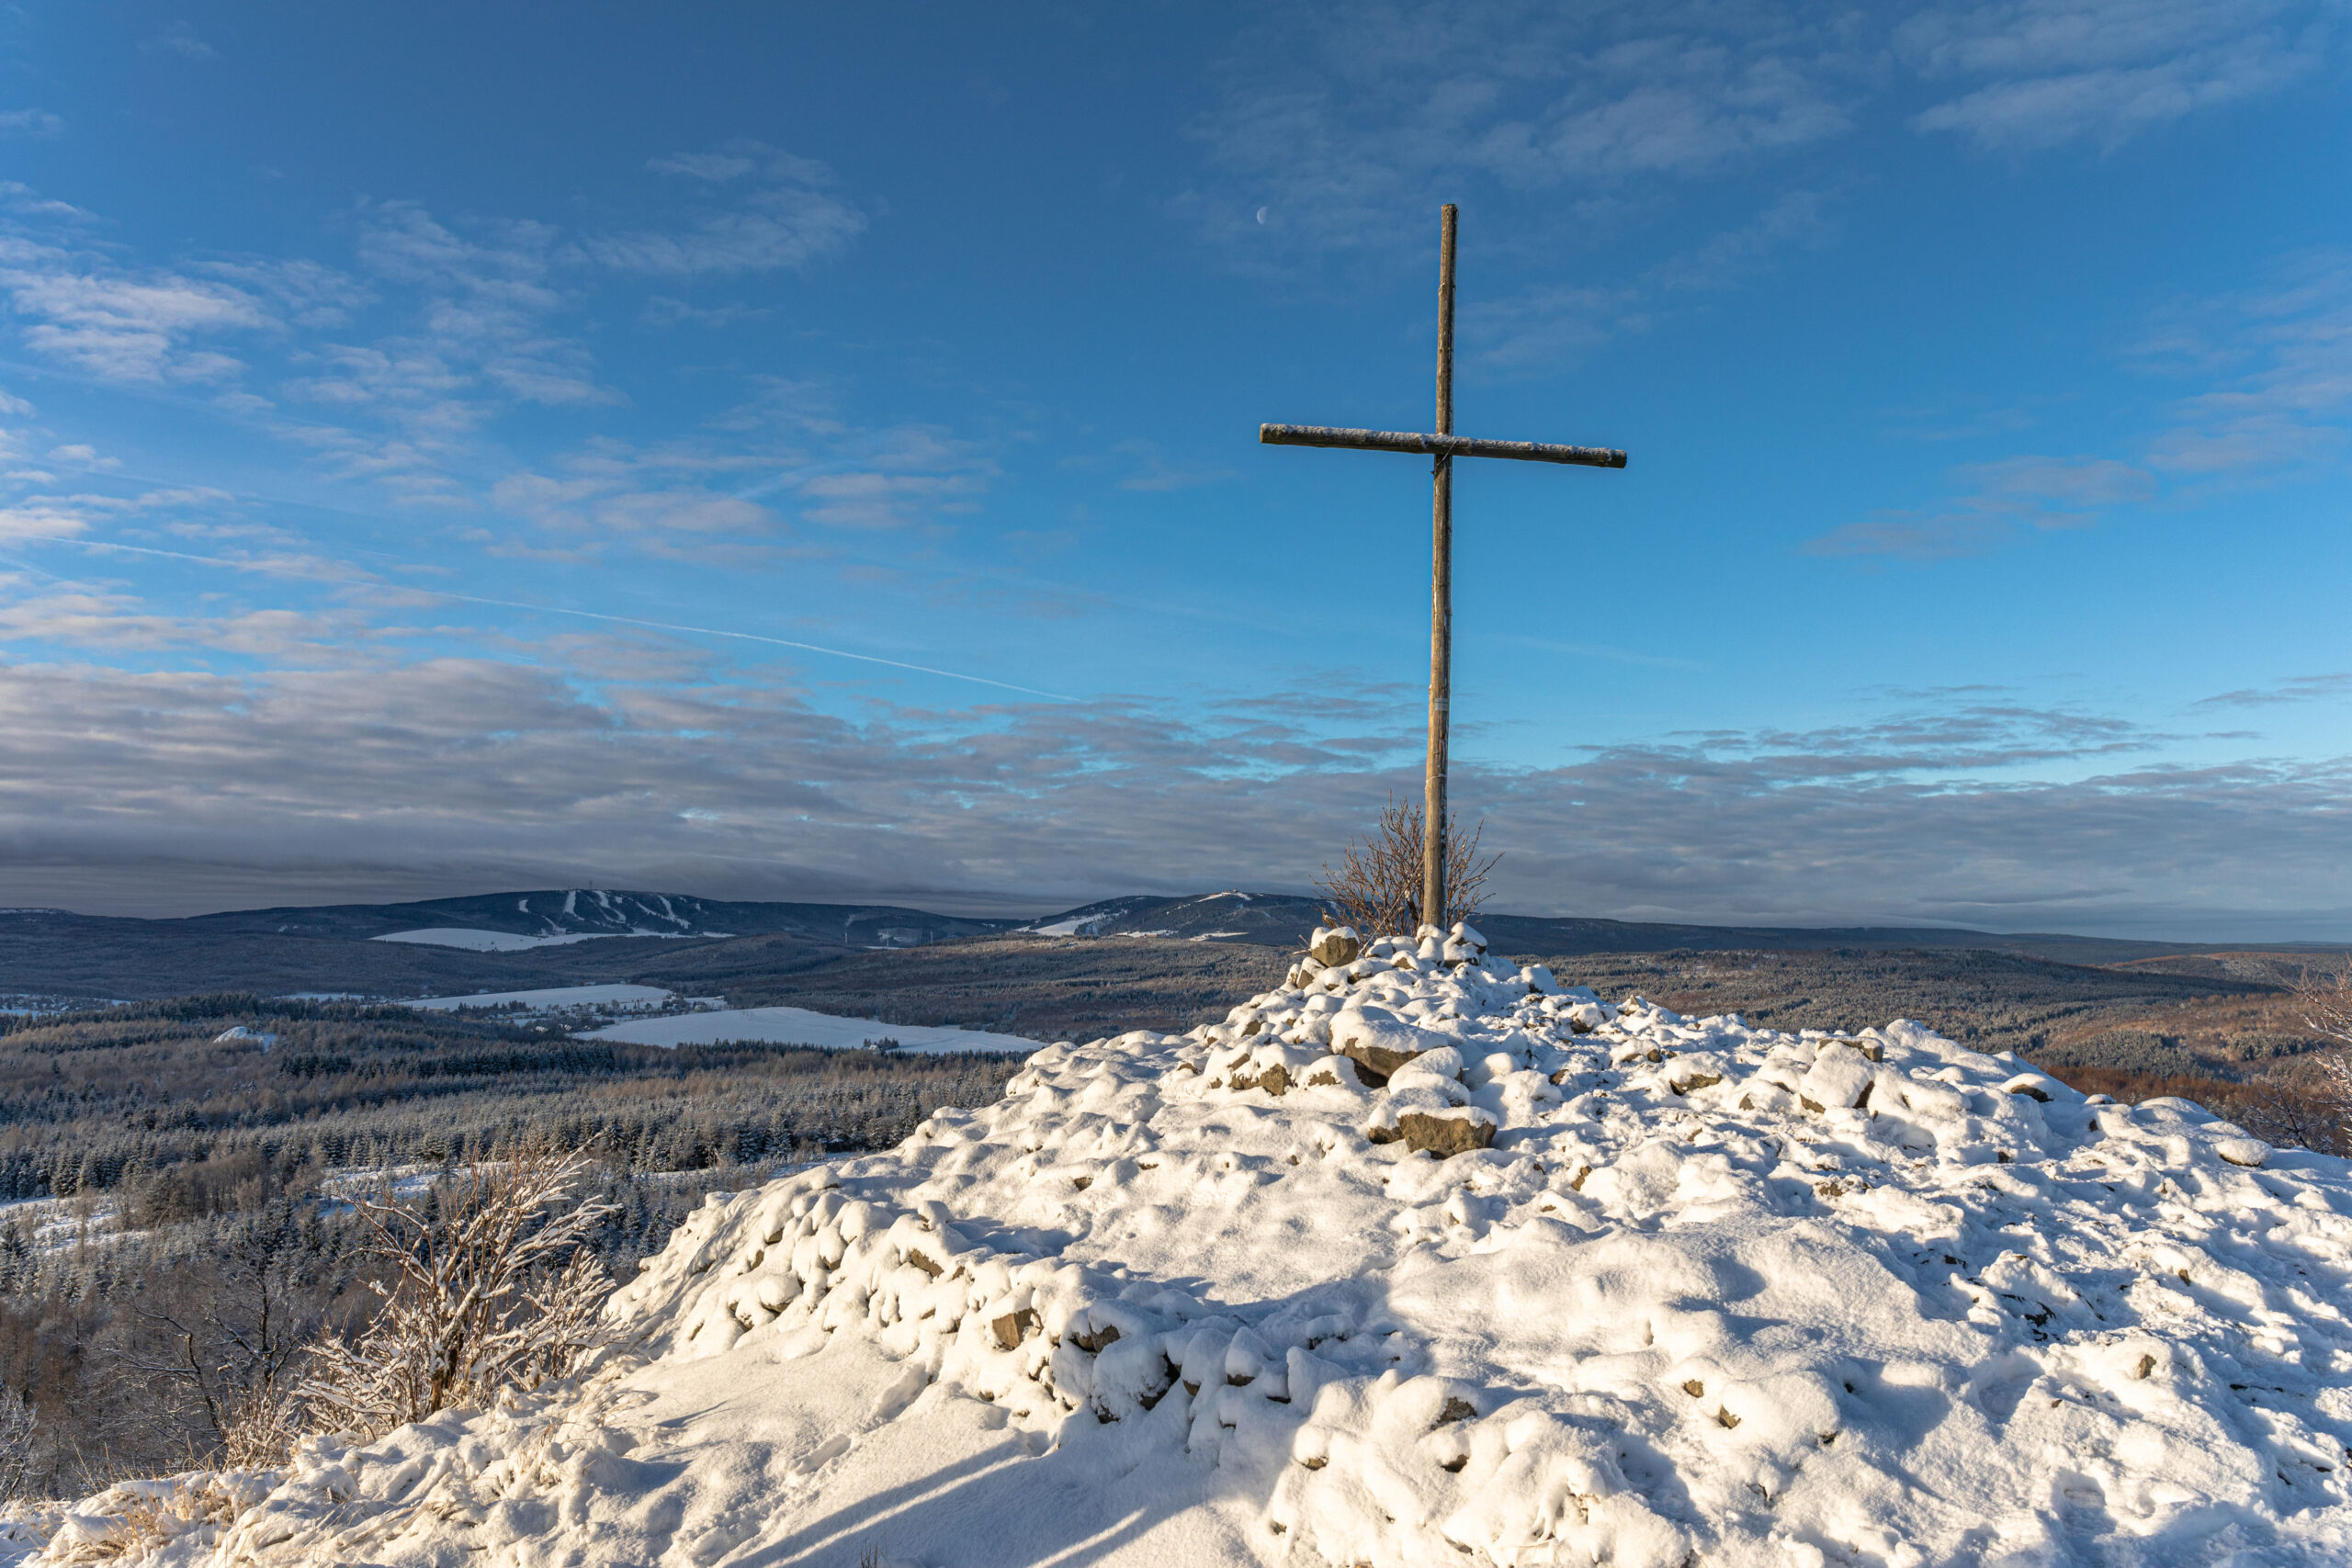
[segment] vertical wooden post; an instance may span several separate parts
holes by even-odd
[[[1446,836],[1451,641],[1451,454],[1442,453],[1434,460],[1430,657],[1421,914],[1422,923],[1443,926],[1446,910]],[[1453,390],[1454,274],[1457,208],[1451,203],[1442,206],[1436,389],[1436,434],[1453,434]]]

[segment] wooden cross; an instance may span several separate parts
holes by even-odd
[[[1463,437],[1453,434],[1453,389],[1454,271],[1457,208],[1450,203],[1442,208],[1442,226],[1435,432],[1425,434],[1278,424],[1261,425],[1261,443],[1426,454],[1433,457],[1433,536],[1430,653],[1420,921],[1442,926],[1446,908],[1445,834],[1451,648],[1451,462],[1455,456],[1506,458],[1613,468],[1625,468],[1628,455],[1623,450]]]

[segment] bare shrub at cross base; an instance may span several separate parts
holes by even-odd
[[[594,1231],[616,1207],[609,1202],[571,1201],[591,1164],[584,1152],[558,1153],[543,1143],[525,1145],[416,1200],[363,1199],[356,1207],[370,1239],[362,1255],[385,1268],[390,1283],[371,1282],[384,1304],[357,1337],[329,1338],[314,1350],[301,1392],[310,1429],[373,1438],[454,1405],[487,1405],[502,1390],[532,1388],[570,1372],[585,1354],[604,1343],[599,1313],[611,1283],[591,1245]]]
[[[1360,841],[1351,840],[1337,870],[1327,863],[1313,886],[1330,902],[1340,919],[1368,939],[1384,934],[1410,935],[1422,924],[1424,808],[1421,803],[1390,797],[1372,831]],[[1445,844],[1447,908],[1442,919],[1427,922],[1444,928],[1473,918],[1481,905],[1483,886],[1501,854],[1480,861],[1477,852],[1484,819],[1464,839],[1456,816],[1448,813]]]

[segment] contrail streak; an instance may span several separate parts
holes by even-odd
[[[342,577],[262,562],[246,561],[120,543],[48,535],[17,534],[14,540],[51,542],[88,550],[121,552],[308,581],[412,592],[456,602],[589,619],[691,635],[750,641],[899,669],[1061,702],[1077,702],[1078,698],[980,676],[762,634],[665,622],[566,607],[503,600],[445,590],[392,583],[375,578]]]

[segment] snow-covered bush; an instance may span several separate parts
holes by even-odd
[[[2308,962],[2290,984],[2308,1026],[2337,1043],[2341,1048],[2318,1055],[2311,1076],[2317,1081],[2316,1099],[2335,1120],[2340,1145],[2352,1146],[2352,962],[2324,969]]]
[[[0,1543],[44,1543],[30,1562],[45,1565],[143,1564],[193,1562],[243,1510],[261,1500],[281,1479],[275,1472],[189,1472],[165,1479],[121,1481],[70,1506],[29,1510],[7,1521]]]
[[[358,1213],[373,1237],[365,1256],[388,1267],[391,1283],[373,1283],[385,1303],[356,1337],[331,1337],[314,1350],[302,1390],[311,1428],[373,1438],[454,1405],[486,1404],[505,1388],[531,1388],[571,1371],[583,1354],[603,1342],[598,1317],[610,1284],[589,1240],[615,1205],[600,1201],[570,1201],[589,1163],[582,1152],[560,1154],[537,1144],[462,1177],[455,1190],[413,1201],[362,1200]]]
[[[232,1471],[266,1470],[283,1464],[302,1432],[302,1407],[298,1396],[285,1385],[268,1383],[232,1396],[222,1413],[220,1430],[223,1465]]]

